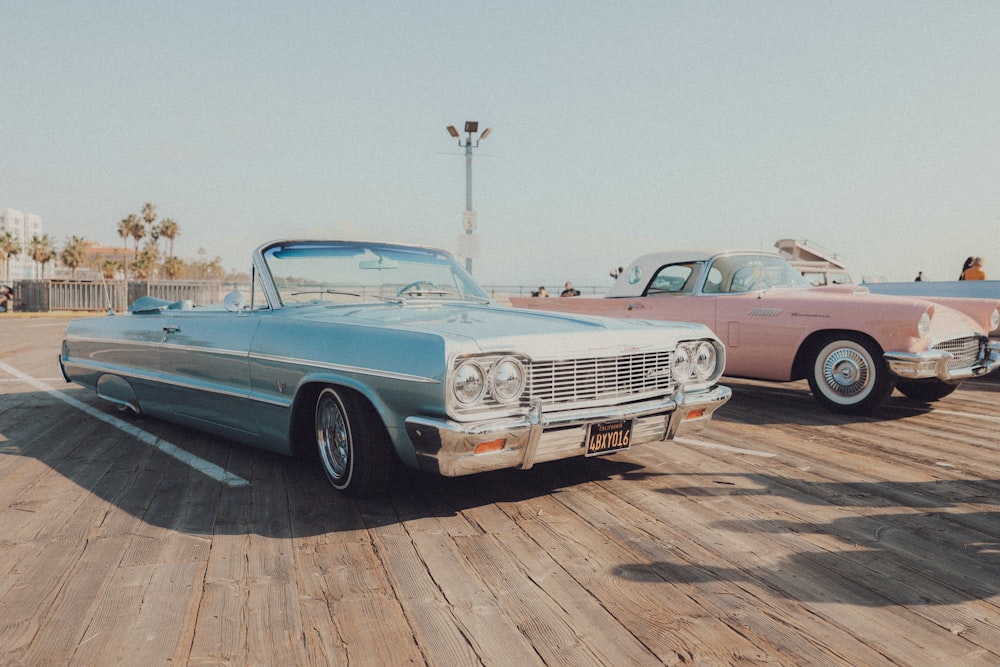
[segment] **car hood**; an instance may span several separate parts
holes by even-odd
[[[672,348],[678,339],[715,338],[708,328],[700,324],[607,318],[543,311],[529,311],[496,306],[442,303],[413,305],[408,303],[322,308],[300,316],[313,320],[324,320],[335,323],[385,327],[441,336],[457,344],[461,341],[473,345],[480,351],[529,350],[535,356],[553,357],[579,355],[617,354],[623,351],[637,352],[646,349]]]

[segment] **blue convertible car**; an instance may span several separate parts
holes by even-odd
[[[126,315],[75,319],[68,325],[59,361],[67,380],[91,388],[121,408],[178,422],[216,434],[287,454],[314,452],[334,487],[351,495],[370,495],[383,489],[397,463],[450,477],[500,468],[528,468],[539,462],[620,451],[636,444],[671,439],[681,425],[703,425],[730,396],[730,389],[717,384],[724,367],[725,349],[707,327],[698,324],[614,320],[498,307],[447,252],[420,247],[377,243],[301,240],[266,243],[253,253],[251,293],[232,292],[217,307],[141,298]]]

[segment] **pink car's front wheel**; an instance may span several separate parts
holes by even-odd
[[[810,388],[819,402],[832,411],[848,414],[871,415],[891,396],[895,383],[895,376],[890,372],[877,343],[860,335],[845,333],[822,341],[817,345],[808,376]]]

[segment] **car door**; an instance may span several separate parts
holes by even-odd
[[[791,346],[780,344],[782,328],[776,324],[783,311],[762,302],[758,292],[750,292],[744,277],[727,270],[721,271],[714,264],[706,269],[702,262],[686,262],[661,266],[649,283],[639,306],[633,308],[632,317],[698,322],[706,325],[721,339],[727,350],[726,375],[786,380],[790,364],[783,351]]]
[[[647,319],[668,320],[702,323],[710,328],[725,342],[725,338],[722,332],[716,330],[716,305],[714,299],[700,295],[698,290],[702,277],[703,262],[683,262],[663,266],[658,269],[647,285],[641,298],[621,298],[630,302],[630,317]]]
[[[256,312],[194,311],[165,312],[163,318],[163,341],[160,348],[160,361],[164,382],[170,387],[170,404],[173,411],[187,418],[233,430],[239,438],[256,433],[249,398],[250,389],[249,350],[260,320]]]
[[[776,380],[787,380],[796,348],[794,342],[788,342],[784,340],[789,332],[785,327],[787,316],[782,307],[776,307],[752,294],[719,294],[711,298],[716,304],[716,332],[724,341],[727,351],[727,375]]]

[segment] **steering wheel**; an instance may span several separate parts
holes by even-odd
[[[441,288],[435,283],[430,281],[418,280],[406,285],[399,290],[396,295],[397,297],[401,297],[410,292],[433,291],[437,293],[442,292]]]

